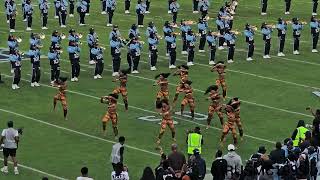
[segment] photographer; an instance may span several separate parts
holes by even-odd
[[[3,144],[3,149],[4,163],[4,167],[0,170],[4,173],[8,173],[8,157],[10,156],[12,159],[14,166],[14,174],[17,175],[19,174],[17,163],[16,155],[16,151],[18,147],[19,138],[19,134],[22,134],[22,130],[17,130],[13,128],[13,121],[9,121],[7,124],[8,128],[3,130],[1,135],[0,144]]]

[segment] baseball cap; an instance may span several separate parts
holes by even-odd
[[[227,148],[229,152],[230,151],[234,151],[235,150],[235,146],[233,144],[229,144]]]

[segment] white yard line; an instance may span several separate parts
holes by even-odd
[[[32,171],[37,172],[37,173],[45,175],[59,180],[68,180],[68,179],[54,175],[40,170],[21,164],[18,164],[18,168],[19,167]],[[15,114],[16,115],[15,113],[11,113],[10,111],[5,111],[7,110],[0,109],[0,111],[6,112],[11,114]],[[4,159],[2,158],[0,158],[1,161],[4,161]],[[11,164],[13,163],[9,161],[10,165]]]

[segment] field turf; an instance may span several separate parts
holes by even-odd
[[[90,176],[98,180],[109,179],[111,171],[109,160],[112,145],[115,141],[109,123],[107,137],[103,137],[101,131],[101,118],[104,114],[106,107],[99,102],[99,97],[110,93],[117,84],[112,82],[111,67],[110,47],[106,46],[105,57],[105,72],[102,80],[93,80],[93,69],[88,64],[88,48],[83,38],[80,81],[76,83],[69,82],[69,91],[67,95],[69,111],[68,121],[63,120],[61,107],[59,103],[56,113],[52,109],[52,99],[57,90],[49,86],[49,64],[47,59],[43,58],[41,64],[42,75],[40,88],[31,88],[29,83],[31,70],[30,60],[23,60],[21,90],[11,91],[11,76],[8,62],[1,61],[0,66],[1,72],[4,77],[5,84],[0,85],[0,129],[5,128],[7,120],[13,120],[16,127],[24,127],[25,131],[21,139],[18,154],[19,162],[27,168],[20,168],[21,175],[17,176],[12,175],[12,167],[10,174],[6,176],[1,174],[0,179],[12,180],[19,179],[38,179],[48,173],[57,176],[50,179],[74,179],[79,175],[80,167],[89,166]],[[269,152],[273,147],[275,142],[290,136],[298,120],[302,119],[310,123],[313,117],[304,109],[308,106],[319,107],[319,101],[311,92],[319,88],[319,54],[311,54],[311,41],[309,25],[305,25],[301,39],[301,56],[292,55],[292,30],[289,26],[285,50],[286,57],[276,58],[278,45],[276,32],[273,33],[272,40],[271,60],[262,60],[263,44],[261,33],[257,32],[255,38],[256,49],[253,63],[245,61],[246,55],[246,45],[244,36],[239,34],[236,44],[235,63],[228,65],[226,78],[228,87],[228,97],[238,96],[242,101],[241,114],[245,135],[244,141],[240,142],[237,152],[245,159],[257,150],[259,145],[265,145]],[[128,86],[129,96],[129,111],[125,113],[123,105],[119,105],[118,109],[119,117],[119,134],[126,137],[125,162],[128,166],[131,179],[138,180],[145,166],[157,167],[160,158],[155,148],[155,142],[159,129],[158,121],[153,122],[144,121],[138,118],[149,116],[160,117],[155,113],[154,106],[155,95],[158,88],[152,86],[154,76],[160,72],[173,72],[168,69],[168,60],[165,56],[164,41],[161,41],[159,53],[158,72],[149,72],[148,53],[147,43],[144,45],[142,58],[140,64],[140,74],[129,76]],[[275,23],[279,16],[289,20],[294,17],[298,17],[303,20],[309,22],[312,6],[311,1],[293,1],[291,15],[284,15],[284,3],[277,0],[269,0],[268,16],[260,17],[259,0],[240,0],[234,23],[237,30],[242,32],[246,22],[259,27],[262,22]],[[100,14],[100,1],[96,0],[91,3],[90,16],[86,16],[87,26],[78,27],[78,15],[67,19],[67,28],[61,29],[58,25],[58,20],[53,18],[53,7],[50,11],[48,30],[41,30],[39,12],[36,2],[34,19],[33,32],[44,32],[48,38],[43,41],[42,55],[46,55],[49,47],[49,38],[54,28],[66,34],[71,27],[86,35],[90,27],[94,27],[99,36],[100,44],[109,45],[108,36],[111,28],[106,27],[107,16]],[[219,122],[215,116],[212,129],[205,130],[205,120],[193,120],[175,114],[174,120],[178,122],[176,126],[178,143],[182,151],[186,150],[186,131],[200,125],[204,136],[203,155],[209,168],[217,150],[221,133]],[[208,53],[196,54],[195,61],[196,65],[192,67],[189,74],[195,91],[196,105],[196,113],[206,114],[208,104],[203,93],[207,87],[215,82],[216,74],[209,72]],[[167,14],[167,0],[153,0],[151,4],[151,14],[146,15],[145,26],[150,21],[154,21],[161,35],[164,21],[171,20],[171,16]],[[119,0],[113,23],[118,24],[123,36],[126,37],[130,26],[137,21],[134,11],[135,2],[133,0],[130,15],[124,15],[124,2]],[[20,46],[20,50],[28,51],[30,32],[25,32],[25,24],[22,20],[21,13],[21,6],[18,6],[17,26],[15,35],[22,37],[23,41]],[[198,15],[192,14],[191,6],[191,0],[180,0],[181,8],[178,18],[197,21]],[[5,21],[4,8],[1,4],[0,40],[0,47],[7,48],[8,26]],[[209,16],[213,18],[209,22],[210,29],[217,30],[213,21],[218,10],[224,1],[220,0],[214,0],[211,5]],[[62,75],[70,75],[71,67],[67,59],[66,47],[68,43],[65,39],[62,43],[65,50],[61,64]],[[169,130],[162,140],[165,152],[169,152],[171,141]],[[178,64],[186,64],[186,56],[180,55],[181,41],[178,40]],[[175,77],[169,77],[171,98],[175,89],[175,85],[179,80]],[[217,60],[226,60],[227,51],[217,51]],[[126,49],[122,50],[122,67],[126,68]],[[140,28],[143,39],[145,39],[145,28]],[[226,143],[232,142],[230,134]],[[121,97],[118,103],[123,103]],[[195,31],[197,26],[192,26]],[[175,111],[179,111],[178,105]]]

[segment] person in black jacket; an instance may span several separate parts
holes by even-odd
[[[220,150],[218,150],[215,156],[216,158],[214,162],[212,164],[211,169],[211,173],[213,177],[213,180],[224,180],[227,172],[227,162],[226,160],[222,158],[222,151]]]
[[[312,135],[313,141],[315,145],[320,146],[320,109],[315,110],[309,107],[306,109],[309,110],[314,117],[312,128]]]
[[[309,175],[309,161],[306,154],[302,153],[299,157],[297,164],[297,171],[296,178],[299,179],[307,179]]]

